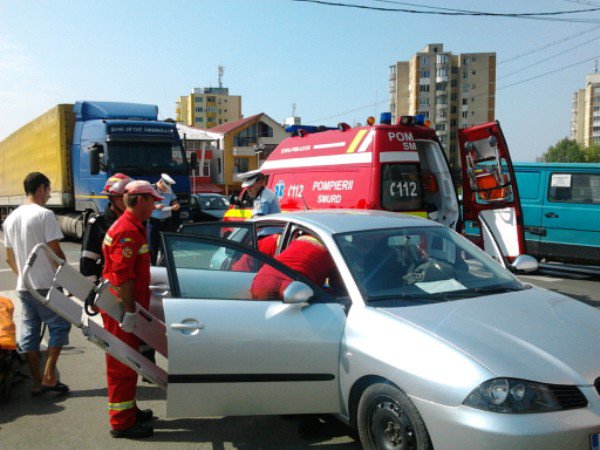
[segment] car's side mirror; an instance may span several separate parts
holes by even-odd
[[[524,254],[520,254],[522,255],[518,255],[510,266],[511,270],[518,272],[527,273],[533,272],[537,271],[539,267],[538,262],[534,257]]]
[[[298,281],[292,281],[286,288],[283,293],[283,303],[293,304],[306,303],[310,301],[314,295],[314,291],[309,286],[302,282]]]
[[[89,147],[90,163],[90,174],[95,175],[99,174],[101,169],[101,161],[103,157],[103,148],[101,144],[95,143]]]

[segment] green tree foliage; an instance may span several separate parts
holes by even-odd
[[[540,162],[558,162],[581,163],[585,163],[600,162],[600,144],[594,144],[587,148],[581,146],[576,141],[565,138],[553,146],[549,147],[545,153],[537,159]]]
[[[594,144],[584,150],[586,151],[587,162],[600,162],[600,144]]]

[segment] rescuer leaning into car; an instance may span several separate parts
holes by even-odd
[[[324,286],[327,282],[330,286],[340,284],[335,280],[339,280],[339,275],[329,252],[320,240],[309,234],[301,234],[292,241],[275,259],[307,277],[310,281],[319,286]],[[253,280],[251,288],[252,298],[259,300],[273,300],[282,299],[284,290],[293,280],[266,263],[257,273]]]

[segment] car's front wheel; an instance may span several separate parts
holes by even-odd
[[[433,448],[430,437],[423,419],[410,399],[399,389],[389,383],[376,383],[366,389],[360,399],[357,414],[357,423],[361,444],[365,450],[428,450]]]

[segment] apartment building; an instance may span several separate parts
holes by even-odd
[[[176,121],[190,127],[197,127],[209,129],[225,123],[236,121],[242,118],[241,105],[242,101],[241,96],[229,95],[229,89],[224,87],[209,87],[207,88],[194,88],[192,92],[186,96],[181,96],[176,102]]]
[[[586,76],[585,87],[575,92],[573,100],[571,126],[571,138],[584,147],[589,147],[592,143],[600,144],[600,74],[597,72]]]
[[[451,165],[455,169],[460,166],[457,129],[495,120],[496,58],[495,52],[455,54],[444,50],[442,43],[433,43],[428,45],[412,56],[410,60],[397,62],[389,67],[389,106],[394,121],[402,115],[422,114],[431,121],[431,126],[435,128],[445,149]]]

